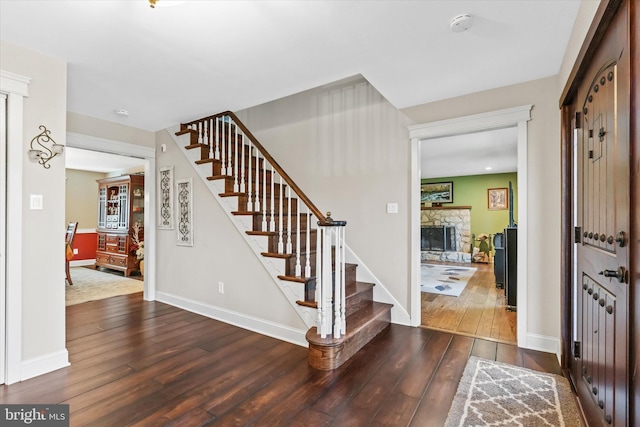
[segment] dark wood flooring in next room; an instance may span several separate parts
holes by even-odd
[[[520,349],[511,345],[420,328],[391,325],[343,366],[332,372],[318,371],[307,366],[307,349],[257,334],[158,302],[143,301],[140,294],[132,294],[67,307],[67,344],[72,366],[20,383],[0,387],[0,403],[68,403],[71,426],[202,426],[206,425],[239,426],[442,426],[469,356],[474,355],[546,372],[561,373],[555,355]]]
[[[448,263],[446,265],[455,265],[478,268],[459,297],[440,295],[422,292],[421,325],[430,328],[462,334],[475,337],[513,344],[517,343],[516,326],[516,312],[506,310],[504,290],[495,287],[494,264],[471,263],[464,264]]]

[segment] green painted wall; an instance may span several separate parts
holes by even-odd
[[[477,236],[482,233],[494,234],[503,230],[509,224],[509,210],[488,210],[488,188],[508,188],[508,182],[512,182],[514,194],[514,219],[517,224],[517,216],[517,173],[506,173],[501,174],[478,175],[429,179],[423,179],[422,183],[444,182],[449,181],[453,182],[453,202],[450,206],[471,206],[471,233]],[[448,204],[443,204],[444,208]]]

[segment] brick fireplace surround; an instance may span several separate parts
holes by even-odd
[[[456,233],[456,246],[455,251],[421,251],[421,261],[434,261],[471,262],[471,233],[470,228],[471,206],[444,206],[440,207],[423,207],[421,211],[421,226],[436,226],[455,227]]]

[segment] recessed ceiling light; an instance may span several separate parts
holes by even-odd
[[[486,168],[485,166],[485,170],[492,170],[492,167],[491,166],[487,166]]]
[[[466,13],[457,16],[450,20],[450,27],[451,31],[456,32],[464,32],[472,26],[473,22],[473,18],[471,14]]]
[[[129,114],[128,110],[122,109],[116,109],[115,112],[115,114],[123,117],[128,117]]]

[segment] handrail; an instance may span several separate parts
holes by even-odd
[[[226,111],[217,114],[192,121],[183,124],[184,127],[194,123],[226,116],[230,116],[236,125],[241,129],[244,134],[248,136],[254,146],[260,151],[263,156],[273,167],[277,172],[298,196],[301,200],[318,219],[320,225],[330,225],[327,221],[327,219],[320,209],[318,209],[315,205],[293,180],[276,161],[252,133],[238,118],[232,111]]]

